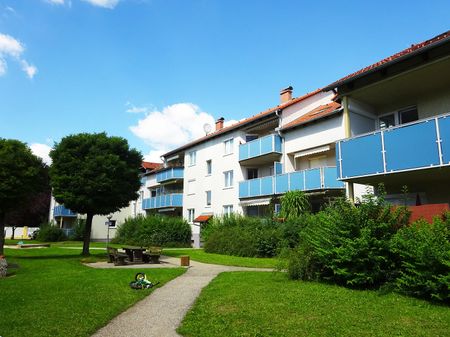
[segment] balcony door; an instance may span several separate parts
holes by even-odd
[[[309,168],[311,169],[325,167],[327,166],[327,156],[325,155],[321,155],[323,156],[318,156],[309,158]]]

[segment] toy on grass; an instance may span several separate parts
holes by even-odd
[[[130,287],[133,289],[146,289],[151,288],[159,284],[159,282],[153,283],[147,279],[146,273],[140,272],[135,275],[135,281],[130,282]]]

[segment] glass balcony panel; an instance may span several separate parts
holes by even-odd
[[[249,181],[242,181],[240,182],[239,183],[239,197],[243,198],[248,197],[249,197]]]
[[[253,196],[257,196],[261,195],[260,184],[260,179],[251,179],[253,180],[249,180],[250,190],[250,195]]]
[[[324,187],[327,188],[344,188],[345,184],[342,182],[338,180],[337,173],[338,171],[336,167],[325,167],[323,168],[324,180]]]
[[[304,190],[305,185],[304,184],[304,172],[302,171],[298,172],[294,172],[289,174],[290,184],[290,190]]]
[[[386,168],[388,172],[391,171],[439,165],[438,147],[436,141],[436,129],[434,120],[415,124],[399,128],[384,131],[384,140],[386,155]]]
[[[273,153],[281,153],[281,139],[278,135],[272,134],[248,142],[239,146],[239,160],[241,161]]]
[[[289,180],[288,174],[282,174],[284,175],[279,175],[275,176],[275,183],[276,193],[279,194],[287,192],[289,189],[289,185],[288,178]]]
[[[274,177],[273,176],[270,176],[266,177],[260,178],[261,182],[261,195],[269,195],[273,194],[273,181]]]
[[[320,189],[322,188],[321,179],[321,172],[320,168],[318,168],[314,169],[306,170],[305,173],[306,190],[313,190]]]
[[[172,167],[174,168],[169,168],[156,174],[156,181],[159,183],[174,179],[183,179],[184,175],[184,168],[180,167]]]
[[[443,159],[443,163],[446,164],[450,164],[450,116],[445,116],[438,119],[440,134],[441,142]]]

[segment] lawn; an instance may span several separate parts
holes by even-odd
[[[163,250],[163,254],[169,256],[178,257],[182,255],[189,255],[191,260],[206,263],[223,265],[234,266],[248,267],[263,268],[273,268],[277,265],[277,260],[273,258],[255,258],[241,257],[217,254],[207,253],[202,249],[175,249],[165,248]]]
[[[99,328],[105,324],[118,314],[149,294],[153,290],[132,290],[129,286],[129,282],[133,280],[135,273],[141,270],[133,269],[93,269],[80,264],[80,250],[64,249],[56,247],[37,249],[6,249],[8,262],[18,264],[20,268],[12,269],[13,275],[0,280],[0,336],[4,337],[89,336]],[[184,269],[158,269],[146,270],[149,279],[153,281],[161,281],[160,286],[183,273]],[[105,251],[92,250],[90,260],[104,259]]]
[[[435,305],[427,302],[390,293],[385,295],[372,291],[358,291],[336,286],[310,282],[289,281],[284,273],[234,272],[221,274],[203,290],[200,297],[185,318],[178,332],[187,337],[225,336],[254,337],[290,336],[294,337],[309,336],[381,336],[413,336],[448,337],[450,333],[450,311],[448,307]]]

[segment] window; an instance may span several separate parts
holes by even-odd
[[[139,195],[140,200],[143,200],[144,198],[144,193],[145,192],[141,191],[140,190]]]
[[[192,223],[194,221],[195,217],[195,209],[188,209],[188,222]]]
[[[196,194],[195,193],[195,180],[189,180],[188,183],[187,187],[187,191],[188,195]]]
[[[229,214],[233,213],[233,205],[224,205],[223,208],[223,214],[226,215],[231,215]]]
[[[224,186],[227,187],[232,187],[233,185],[233,170],[224,172]]]
[[[249,142],[253,140],[258,139],[258,135],[246,135],[246,142]]]
[[[400,124],[403,124],[412,122],[418,120],[418,112],[416,107],[412,107],[402,110],[399,111],[399,116]]]
[[[151,197],[156,197],[156,190],[151,190],[150,193],[151,193]]]
[[[211,206],[211,191],[206,191],[206,206]]]
[[[384,129],[386,129],[395,126],[395,115],[393,114],[388,114],[390,115],[386,115],[379,118],[379,128],[383,130]]]
[[[206,171],[207,175],[211,175],[212,173],[212,160],[207,160],[206,163]]]
[[[281,204],[275,204],[274,207],[274,212],[277,216],[280,212],[281,210]]]
[[[224,151],[225,155],[233,153],[233,139],[229,139],[224,142]]]
[[[191,166],[195,165],[196,163],[196,151],[192,151],[188,153],[188,165]]]
[[[247,178],[248,180],[258,178],[258,169],[250,168],[248,169],[247,170]]]

